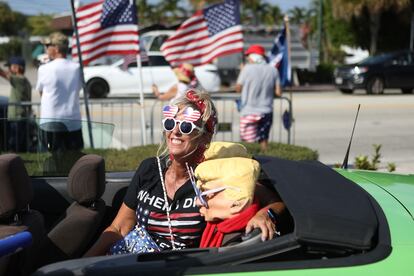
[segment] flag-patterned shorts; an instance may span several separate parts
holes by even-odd
[[[251,114],[244,116],[240,117],[240,136],[243,141],[248,142],[259,142],[264,140],[268,140],[269,136],[270,129],[272,125],[273,117],[273,113],[267,113],[265,114]]]

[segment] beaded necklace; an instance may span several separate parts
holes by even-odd
[[[172,246],[172,250],[177,250],[179,249],[175,247],[175,243],[174,238],[172,231],[172,226],[170,216],[170,207],[168,201],[167,193],[166,191],[166,187],[163,176],[160,161],[160,159],[157,155],[157,161],[160,177],[161,182],[163,191],[164,200],[167,207],[166,209],[168,225],[170,235]]]

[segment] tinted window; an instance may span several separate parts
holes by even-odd
[[[408,53],[404,53],[404,54],[399,55],[393,58],[391,64],[394,65],[405,66],[411,63],[411,58]]]
[[[161,46],[168,37],[167,35],[160,35],[155,37],[150,48],[150,51],[160,51]]]
[[[169,66],[169,63],[165,60],[164,56],[160,55],[155,55],[157,56],[149,56],[150,62],[148,63],[152,66]]]
[[[392,54],[382,54],[384,55],[372,56],[371,56],[363,60],[358,64],[362,65],[367,65],[374,64],[383,63],[388,60],[392,57]]]

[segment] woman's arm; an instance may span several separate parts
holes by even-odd
[[[109,227],[106,228],[98,239],[92,247],[85,253],[84,257],[87,257],[105,255],[109,250],[110,246],[128,234],[135,225],[136,223],[135,211],[123,203],[117,215]]]
[[[261,184],[257,183],[255,191],[255,199],[259,200],[259,203],[262,208],[256,214],[248,223],[246,227],[246,233],[250,232],[255,228],[260,228],[262,233],[262,241],[274,239],[273,238],[277,228],[268,214],[268,208],[272,209],[276,214],[281,215],[285,209],[285,205],[278,195],[273,191],[269,189],[265,186]]]
[[[152,87],[154,95],[158,98],[158,99],[163,101],[172,99],[177,93],[178,88],[177,85],[173,85],[166,93],[160,93],[158,87],[154,84]]]

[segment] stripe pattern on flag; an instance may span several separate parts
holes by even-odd
[[[214,5],[197,12],[191,17],[182,23],[175,33],[163,43],[161,50],[167,61],[174,67],[178,66],[183,63],[189,63],[195,66],[207,63],[220,56],[244,51],[243,50],[243,41],[242,28],[240,22],[239,1],[233,0],[227,0],[223,3]]]
[[[243,141],[248,142],[256,142],[258,138],[258,124],[262,117],[260,114],[249,114],[251,115],[241,116],[240,119],[240,137]]]
[[[106,0],[92,3],[79,7],[75,13],[77,20],[79,39],[83,62],[86,65],[92,61],[106,55],[137,55],[139,52],[139,43],[137,19],[136,12],[136,8],[133,0]],[[76,47],[76,43],[72,43],[72,55],[74,59],[78,59],[78,52]],[[72,41],[76,41],[74,36]]]
[[[163,107],[163,114],[165,118],[174,118],[178,111],[178,106],[172,105],[168,105]]]
[[[194,122],[198,120],[201,116],[201,113],[197,110],[196,110],[191,107],[187,107],[183,112],[184,118],[185,121]]]

